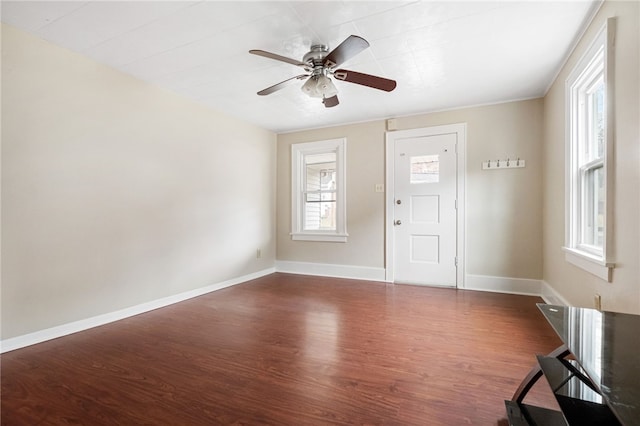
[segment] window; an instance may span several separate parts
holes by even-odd
[[[343,242],[347,241],[346,222],[345,162],[346,138],[331,140],[296,144],[292,144],[292,239],[297,240]]]
[[[606,26],[601,30],[593,43],[574,69],[567,80],[566,91],[567,118],[566,193],[566,233],[565,242],[566,260],[610,282],[612,265],[611,259],[612,199],[613,181],[612,166],[613,134],[609,125],[613,123],[613,47],[612,43],[615,21],[609,19]]]
[[[410,182],[411,184],[432,183],[439,183],[439,155],[427,155],[425,156],[416,156],[410,158],[411,175]]]

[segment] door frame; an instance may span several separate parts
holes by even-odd
[[[456,272],[456,288],[464,288],[466,243],[465,232],[466,216],[465,212],[466,202],[465,188],[466,174],[466,139],[467,123],[459,123],[455,124],[444,125],[397,131],[386,131],[386,144],[385,159],[386,169],[385,184],[386,188],[385,205],[385,281],[394,282],[395,247],[394,216],[395,184],[394,180],[395,172],[395,142],[400,139],[439,135],[455,133],[457,137],[456,156],[457,181],[456,186],[457,195],[456,246],[457,267]]]

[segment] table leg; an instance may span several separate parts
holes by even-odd
[[[515,392],[512,401],[519,403],[521,403],[526,395],[539,378],[542,376],[542,371],[540,365],[535,365],[521,383],[517,390]],[[559,359],[563,359],[570,354],[570,352],[565,344],[564,344],[559,347],[553,351],[548,354],[548,357],[554,357]]]

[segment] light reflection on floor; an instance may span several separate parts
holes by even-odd
[[[323,305],[320,309],[307,312],[305,316],[305,343],[304,347],[305,355],[311,358],[318,359],[328,362],[332,362],[337,360],[337,354],[339,334],[339,312],[335,311],[334,307]]]

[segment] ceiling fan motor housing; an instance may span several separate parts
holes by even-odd
[[[317,44],[318,45],[313,45],[308,53],[303,56],[303,62],[309,65],[314,75],[317,75],[323,72],[323,67],[324,59],[328,54],[329,50],[327,45]]]

